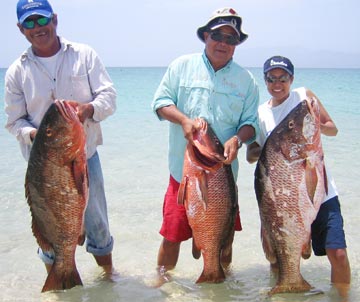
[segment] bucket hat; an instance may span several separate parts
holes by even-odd
[[[214,30],[223,26],[229,26],[233,28],[237,34],[239,38],[239,44],[245,41],[249,36],[241,30],[242,19],[233,8],[227,7],[226,7],[215,10],[212,15],[208,21],[204,26],[199,27],[197,31],[197,35],[201,41],[205,42],[204,36],[204,32],[208,32]]]

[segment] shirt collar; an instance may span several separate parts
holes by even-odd
[[[206,54],[205,50],[204,49],[202,56],[204,62],[208,69],[209,70],[213,72],[214,74],[215,72],[211,63]],[[218,71],[218,72],[224,70],[228,70],[232,64],[233,62],[233,58],[231,58],[225,66],[219,70]]]
[[[21,59],[22,61],[27,59],[34,60],[35,60],[35,56],[32,50],[32,49],[31,45],[27,50],[25,50],[21,56]],[[72,43],[64,38],[59,36],[60,44],[61,46],[60,51],[65,52],[68,48],[72,46]]]

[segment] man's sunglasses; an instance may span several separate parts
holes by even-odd
[[[272,84],[276,82],[285,83],[289,81],[291,77],[289,74],[285,74],[287,75],[283,75],[279,77],[275,77],[270,75],[266,76],[265,77],[265,81]]]
[[[42,16],[36,19],[27,19],[20,25],[26,29],[31,29],[35,28],[35,22],[40,26],[45,26],[49,24],[52,19],[52,15],[51,17],[49,17]]]
[[[218,42],[223,42],[229,45],[238,45],[240,42],[238,38],[238,37],[235,36],[230,34],[219,32],[221,31],[213,31],[211,32],[210,33],[210,38],[215,41]]]

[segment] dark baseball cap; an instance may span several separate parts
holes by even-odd
[[[281,56],[273,56],[265,61],[263,69],[264,73],[265,74],[271,70],[278,68],[285,70],[288,73],[292,76],[294,73],[294,67],[292,63],[288,58]]]

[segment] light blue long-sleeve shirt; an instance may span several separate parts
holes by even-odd
[[[259,92],[255,79],[249,71],[241,67],[232,60],[223,68],[215,72],[205,54],[201,53],[182,56],[171,63],[168,68],[155,94],[151,109],[156,113],[159,108],[171,105],[175,105],[179,110],[192,119],[199,117],[204,118],[211,126],[220,140],[223,144],[230,138],[235,135],[242,126],[249,125],[258,131],[257,111],[259,103]],[[169,153],[168,157],[170,174],[174,177],[176,181],[180,182],[182,177],[184,155],[187,141],[184,137],[182,126],[170,122],[169,141]],[[238,159],[232,162],[233,173],[236,181],[238,172]],[[255,137],[246,142],[248,144],[254,141]],[[161,116],[157,117],[162,120]]]

